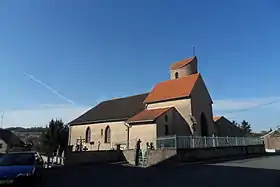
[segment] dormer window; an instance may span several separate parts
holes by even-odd
[[[179,73],[177,71],[175,74],[175,79],[178,79],[179,77]]]

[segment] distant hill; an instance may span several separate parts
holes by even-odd
[[[7,128],[5,129],[10,131],[17,132],[19,133],[20,132],[27,132],[42,133],[44,132],[48,129],[45,127],[32,127],[28,128],[18,127],[9,127],[11,128]]]

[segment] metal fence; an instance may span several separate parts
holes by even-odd
[[[225,147],[240,146],[255,145],[259,145],[263,144],[263,140],[261,138],[251,137],[210,137],[190,136],[167,136],[165,137],[159,137],[157,140],[156,145],[157,143],[157,148],[177,148],[181,149],[190,148],[201,148],[220,147]]]

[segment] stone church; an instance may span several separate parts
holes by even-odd
[[[197,68],[198,64],[196,56],[170,64],[170,80],[157,83],[151,91],[147,93],[121,98],[104,101],[100,103],[96,106],[83,114],[69,123],[70,127],[69,134],[69,145],[75,146],[81,142],[86,146],[88,150],[102,150],[115,149],[121,145],[125,148],[134,148],[136,143],[137,139],[141,139],[144,145],[148,142],[152,142],[156,146],[156,138],[170,135],[187,136],[193,135],[200,136],[208,136],[217,135],[216,126],[213,117],[212,106],[213,102],[201,75]]]

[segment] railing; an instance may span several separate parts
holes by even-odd
[[[189,136],[169,136],[167,137],[159,137],[157,140],[157,148],[177,148],[181,149],[188,148],[200,148],[221,147],[225,147],[240,146],[255,145],[259,145],[263,144],[263,142],[261,138],[251,137],[209,137]]]

